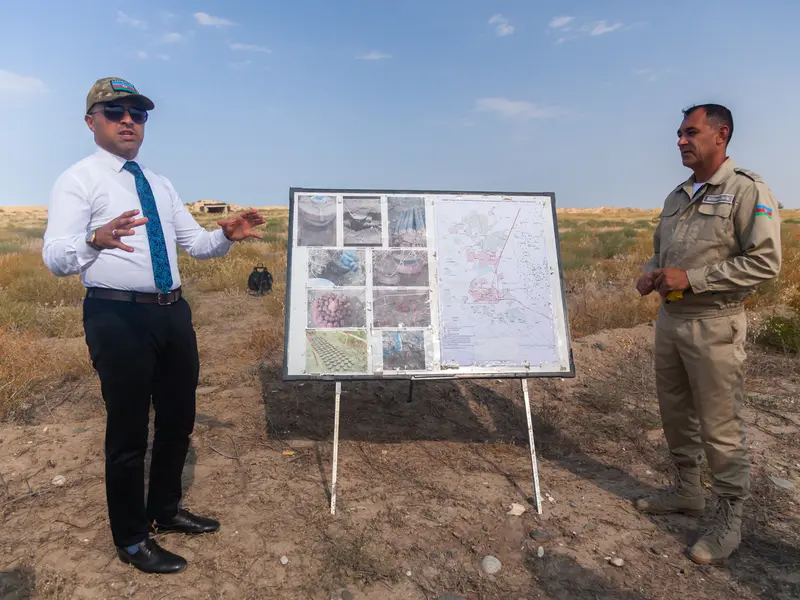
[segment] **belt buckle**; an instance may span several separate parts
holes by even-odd
[[[170,293],[165,294],[163,293],[158,293],[157,297],[158,305],[163,306],[170,305],[174,302],[170,300]]]

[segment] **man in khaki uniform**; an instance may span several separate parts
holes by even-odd
[[[678,472],[676,487],[637,501],[637,508],[650,514],[684,513],[700,517],[705,507],[699,464],[704,450],[712,475],[712,490],[719,500],[713,525],[689,550],[689,558],[699,564],[723,563],[740,545],[743,502],[750,498],[750,467],[741,412],[743,398],[746,322],[743,300],[755,291],[756,285],[777,277],[781,263],[780,222],[777,201],[759,175],[736,166],[726,151],[734,129],[730,110],[712,103],[687,109],[677,135],[683,164],[694,172],[692,176],[667,195],[654,236],[654,256],[646,263],[636,288],[643,296],[656,291],[663,297],[656,322],[655,353],[656,384],[664,433]]]

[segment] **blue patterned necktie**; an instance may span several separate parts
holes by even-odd
[[[141,203],[143,215],[148,219],[146,226],[154,276],[156,287],[166,294],[171,290],[173,282],[167,249],[159,216],[155,199],[151,188],[139,165],[133,161],[127,161],[123,168],[134,175],[137,193]]]

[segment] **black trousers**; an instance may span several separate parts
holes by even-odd
[[[91,360],[99,376],[107,417],[105,441],[105,469],[107,504],[113,540],[116,546],[131,546],[149,537],[149,524],[155,519],[169,519],[177,513],[182,495],[181,477],[195,418],[195,395],[199,372],[198,350],[189,303],[182,299],[168,306],[91,298],[84,299],[84,327]],[[148,439],[149,414],[151,397],[155,413],[155,428],[148,494],[145,505],[144,464]]]

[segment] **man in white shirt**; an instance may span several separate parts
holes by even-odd
[[[180,508],[182,471],[195,418],[195,394],[199,373],[197,344],[188,303],[182,298],[176,243],[198,260],[226,255],[235,241],[262,237],[252,229],[265,222],[257,211],[251,209],[229,220],[218,221],[219,228],[211,233],[200,226],[188,211],[168,179],[135,162],[144,137],[144,124],[154,103],[123,78],[98,79],[87,96],[85,121],[94,135],[97,151],[67,169],[55,182],[49,203],[48,222],[44,237],[43,260],[56,276],[80,275],[87,292],[84,302],[84,326],[91,359],[99,377],[107,413],[105,445],[107,502],[113,540],[121,560],[149,573],[177,573],[187,566],[183,558],[160,547],[149,535],[151,530],[199,533],[218,531],[218,521],[196,516]],[[144,459],[147,448],[149,412],[151,397],[155,411],[155,429],[147,504],[144,493]]]

